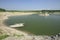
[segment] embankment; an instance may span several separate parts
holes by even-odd
[[[28,35],[28,34],[22,31],[19,31],[15,29],[8,27],[7,26],[3,24],[4,20],[8,19],[9,16],[13,16],[22,15],[30,15],[35,13],[29,13],[17,12],[0,12],[0,29],[4,30],[6,34],[7,33],[9,35],[17,34],[24,35]]]

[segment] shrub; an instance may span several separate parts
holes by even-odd
[[[0,8],[0,12],[5,12],[6,10],[2,8]]]
[[[1,40],[9,36],[10,35],[3,34],[5,35],[0,35],[0,40]]]

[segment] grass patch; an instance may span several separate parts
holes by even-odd
[[[5,38],[9,37],[10,36],[6,34],[2,34],[2,36],[0,33],[0,40],[4,39]]]
[[[13,36],[19,37],[24,36],[23,34],[21,35],[17,34],[13,34]]]

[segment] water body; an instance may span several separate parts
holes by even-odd
[[[6,20],[5,23],[7,26],[13,25],[19,23],[24,23],[24,27],[23,27],[19,28],[21,27],[15,29],[22,30],[38,35],[54,35],[60,33],[60,14],[52,14],[48,16],[40,16],[37,14],[33,14],[31,15],[20,16],[16,16],[8,17],[10,18]]]

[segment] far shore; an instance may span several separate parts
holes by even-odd
[[[7,16],[11,15],[9,16],[21,15],[26,15],[35,14],[35,12],[0,12],[0,15],[2,13],[4,15],[9,15]]]

